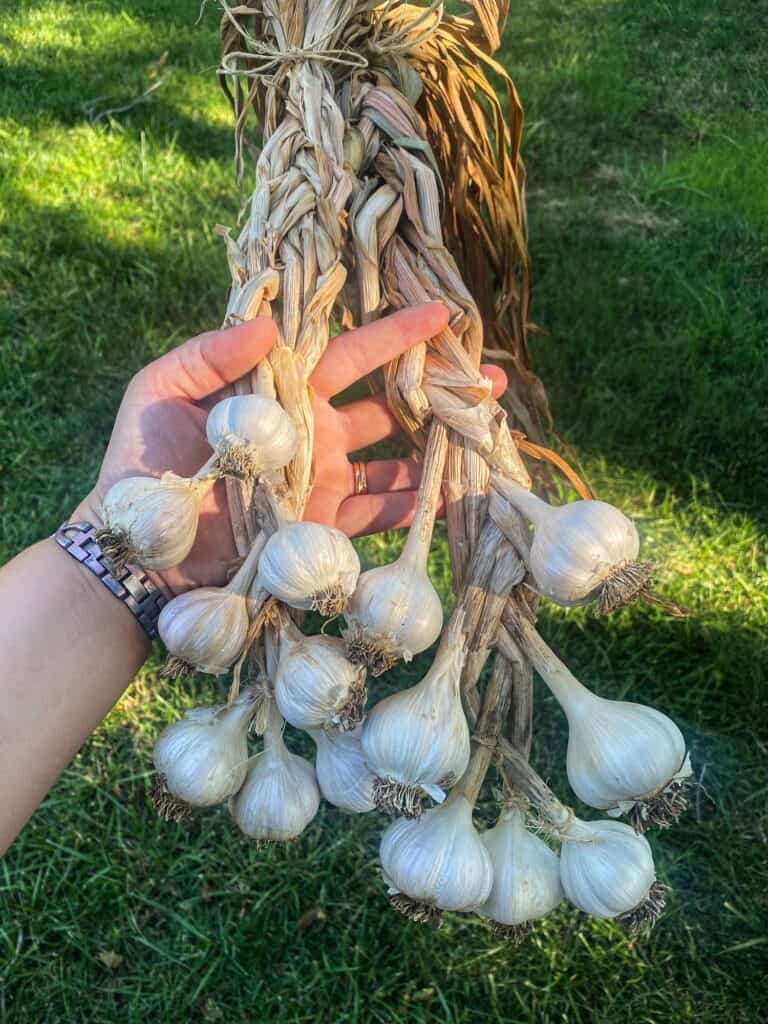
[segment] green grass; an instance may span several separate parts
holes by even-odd
[[[697,1022],[737,1024],[766,1020],[768,881],[766,502],[768,498],[768,192],[766,0],[613,0],[522,0],[515,2],[503,53],[526,103],[531,247],[536,277],[534,356],[549,389],[558,432],[599,494],[634,513],[669,597],[691,609],[686,620],[671,620],[644,606],[605,621],[547,610],[544,629],[581,677],[603,694],[645,700],[671,713],[686,731],[704,788],[678,828],[651,836],[660,874],[673,888],[668,914],[649,940],[631,943],[612,927],[563,908],[518,951],[499,944],[480,922],[454,917],[440,933],[408,925],[386,907],[376,869],[377,816],[348,819],[326,806],[300,845],[258,852],[236,835],[223,812],[200,817],[188,830],[160,825],[147,808],[146,789],[153,735],[186,706],[215,698],[211,680],[183,687],[158,682],[156,657],[66,773],[0,866],[0,1020],[18,1022],[272,1021],[309,1022]],[[168,345],[220,320],[228,274],[212,225],[236,218],[228,110],[215,82],[215,17],[192,4],[95,0],[87,3],[6,2],[0,21],[0,559],[54,528],[92,480],[122,388],[132,372]],[[564,795],[562,715],[539,689],[534,762]],[[166,49],[165,82],[146,102],[112,118],[91,119],[140,95]],[[400,539],[389,536],[363,545],[370,560],[392,553]],[[441,540],[432,567],[447,591],[447,557]],[[110,950],[123,959],[110,968],[101,955]]]

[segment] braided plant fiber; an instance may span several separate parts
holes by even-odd
[[[245,200],[238,236],[220,227],[232,276],[224,325],[269,315],[277,325],[278,341],[266,360],[235,385],[235,392],[275,398],[289,414],[299,438],[294,456],[285,468],[251,476],[231,460],[216,463],[226,479],[233,533],[239,554],[254,564],[267,537],[288,522],[302,519],[312,487],[314,429],[309,378],[328,345],[332,321],[348,328],[425,301],[440,300],[450,311],[449,326],[428,342],[409,350],[370,378],[422,459],[422,476],[412,534],[428,549],[439,496],[443,491],[456,607],[442,634],[449,650],[460,652],[460,693],[471,736],[469,766],[422,788],[390,778],[373,778],[368,805],[407,817],[419,817],[422,798],[445,786],[473,806],[491,764],[498,769],[506,799],[528,798],[557,832],[573,831],[574,812],[560,803],[530,766],[532,679],[530,631],[538,599],[526,569],[532,537],[510,494],[526,494],[531,481],[520,453],[555,463],[585,499],[590,495],[567,464],[538,443],[550,422],[544,389],[530,368],[526,339],[530,294],[524,202],[524,170],[519,153],[523,113],[512,81],[493,57],[508,10],[493,0],[475,0],[462,15],[446,14],[440,2],[421,7],[392,0],[248,0],[235,6],[221,0],[223,56],[218,75],[235,111],[235,164]],[[270,757],[313,782],[305,811],[311,820],[319,800],[312,769],[281,746],[282,717],[275,711],[273,684],[282,662],[282,640],[298,632],[259,574],[249,592],[247,642],[234,671],[227,712],[247,698],[253,705],[252,731],[269,731]],[[342,729],[357,727],[365,711],[365,679],[385,672],[405,650],[367,649],[365,635],[348,629],[341,671],[353,674],[352,704],[337,710]],[[510,382],[502,407],[479,369],[482,357],[503,361]],[[157,806],[164,818],[176,820],[189,809],[170,790],[158,764]],[[415,920],[440,924],[437,910],[395,891],[392,905]],[[631,914],[626,927],[642,928],[661,912],[662,890]],[[611,603],[621,600],[642,563],[624,562],[612,582]],[[329,590],[317,606],[326,616],[344,612],[346,596]],[[685,803],[676,791],[654,821],[674,816]],[[506,90],[508,114],[504,114],[489,76]],[[240,693],[243,671],[249,676],[249,693]],[[483,667],[493,658],[484,684]]]
[[[335,311],[344,325],[363,324],[389,311],[439,298],[451,310],[451,324],[440,336],[393,361],[372,385],[385,388],[390,408],[417,449],[424,449],[431,428],[443,463],[449,539],[455,586],[467,611],[465,626],[469,654],[463,686],[467,711],[473,722],[481,709],[476,686],[517,571],[492,582],[514,558],[511,547],[487,516],[488,464],[527,486],[530,482],[502,410],[478,370],[487,334],[487,354],[504,360],[510,383],[507,398],[515,420],[528,432],[538,436],[549,417],[543,389],[530,369],[525,337],[531,283],[525,241],[524,172],[519,153],[523,111],[511,79],[492,58],[507,11],[491,3],[476,3],[465,16],[446,15],[441,4],[425,8],[399,3],[249,3],[223,7],[221,81],[232,102],[236,124],[236,163],[241,180],[249,187],[251,160],[256,166],[246,221],[236,241],[226,235],[232,283],[225,323],[271,314],[280,334],[268,366],[277,396],[301,427],[302,445],[277,489],[289,517],[300,517],[311,488],[312,419],[307,380],[328,342],[330,320]],[[261,527],[252,485],[229,480],[233,529],[243,556]],[[520,710],[530,718],[530,671],[521,654],[516,665],[500,657],[510,678],[518,680]],[[495,73],[506,87],[511,115],[506,119],[485,70]],[[239,392],[264,389],[264,369],[236,385]]]

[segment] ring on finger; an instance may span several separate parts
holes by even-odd
[[[353,462],[352,464],[354,483],[354,496],[364,495],[368,493],[368,483],[366,465],[364,462]]]

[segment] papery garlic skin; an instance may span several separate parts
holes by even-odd
[[[347,627],[343,632],[351,659],[366,664],[375,677],[401,659],[408,661],[432,645],[439,637],[443,622],[442,603],[428,575],[427,566],[448,445],[446,428],[435,420],[431,425],[422,465],[422,474],[414,517],[401,555],[393,564],[374,568],[362,574],[345,615]]]
[[[520,619],[519,628],[525,649],[535,668],[564,710],[569,724],[567,767],[569,782],[576,795],[588,805],[615,815],[630,811],[637,832],[653,824],[667,825],[686,809],[684,787],[692,772],[683,735],[674,722],[657,710],[637,703],[609,700],[595,695],[576,678],[547,645],[529,621]]]
[[[423,566],[405,550],[399,559],[388,565],[376,567],[361,574],[345,615],[347,627],[343,634],[353,659],[359,658],[368,664],[375,677],[401,659],[407,662],[433,644],[439,637],[443,623],[443,612],[440,598]]]
[[[649,925],[663,908],[663,898],[659,891],[651,849],[645,837],[637,834],[627,824],[610,820],[587,822],[575,818],[563,832],[560,859],[561,882],[567,898],[581,910],[596,917],[607,919],[624,918],[631,928],[637,920]],[[654,916],[646,917],[646,906],[659,901],[661,906],[651,908]]]
[[[306,521],[286,524],[270,537],[260,558],[258,582],[271,594],[295,609],[318,611],[322,615],[333,616],[343,611],[355,589],[360,573],[360,562],[354,547],[344,533],[336,528]]]
[[[155,768],[162,777],[165,787],[176,799],[194,807],[209,807],[223,802],[235,793],[242,785],[246,775],[248,759],[247,732],[254,710],[253,699],[245,698],[230,706],[203,707],[189,710],[183,718],[165,728],[156,742],[153,754]]]
[[[352,664],[346,657],[344,643],[338,638],[324,635],[304,636],[297,630],[287,627],[281,632],[280,657],[274,683],[275,697],[280,713],[294,727],[306,730],[332,725],[353,726],[361,722],[366,696],[364,667]]]
[[[619,510],[603,501],[576,501],[553,509],[551,513],[537,525],[531,549],[529,567],[541,592],[553,602],[568,607],[588,602],[610,574],[625,563],[635,561],[639,553],[639,538],[634,524]]]
[[[487,900],[476,912],[508,928],[519,928],[550,913],[558,906],[564,895],[560,879],[560,865],[558,856],[545,842],[527,829],[523,811],[515,807],[503,809],[496,825],[482,834],[481,839],[489,855],[493,870],[493,886]]]
[[[298,442],[296,428],[290,416],[275,399],[255,394],[230,396],[217,403],[209,414],[206,425],[206,432],[209,443],[219,457],[218,462],[221,471],[232,475],[253,477],[263,472],[281,469],[289,463],[295,454]]]
[[[559,506],[552,506],[510,481],[496,476],[493,481],[500,493],[535,526],[534,538],[527,559],[530,571],[541,593],[558,605],[569,607],[597,600],[600,612],[608,613],[645,591],[654,569],[651,564],[637,561],[640,545],[636,528],[630,519],[614,506],[598,500],[582,500]],[[503,516],[496,515],[496,520],[504,531]]]
[[[249,622],[245,598],[224,588],[205,587],[180,594],[162,609],[158,622],[159,635],[172,657],[184,665],[212,675],[223,675],[241,654],[247,637]]]
[[[691,769],[684,737],[673,721],[656,709],[630,702],[606,700],[590,694],[588,699],[570,704],[565,708],[569,723],[569,735],[567,753],[567,770],[569,782],[575,794],[587,805],[617,815],[632,809],[635,804],[653,799],[672,782],[690,777]]]
[[[380,855],[384,878],[390,887],[391,895],[404,894],[411,905],[392,900],[394,905],[409,916],[416,916],[422,906],[448,911],[471,911],[486,903],[493,885],[493,871],[490,857],[472,822],[472,804],[462,795],[455,795],[443,805],[427,810],[420,820],[397,819],[387,828],[381,840]]]
[[[366,765],[361,743],[362,726],[352,730],[322,729],[312,730],[311,734],[317,746],[315,767],[318,783],[323,797],[339,809],[352,813],[365,813],[375,809],[373,794],[374,777]]]
[[[288,751],[282,737],[282,721],[274,710],[270,713],[264,737],[264,750],[251,760],[245,781],[230,803],[230,813],[241,830],[250,837],[260,842],[287,842],[298,838],[317,813],[321,799],[313,766],[303,758]]]
[[[256,572],[259,556],[266,539],[260,534],[251,550],[232,580],[224,587],[203,587],[183,593],[172,600],[162,609],[158,622],[158,632],[170,654],[163,674],[167,676],[185,675],[194,670],[216,675],[224,674],[241,655],[247,641],[250,620],[247,594]]]
[[[391,695],[375,705],[366,719],[362,736],[362,745],[368,766],[380,781],[377,791],[377,805],[383,810],[412,816],[420,814],[420,800],[425,793],[438,801],[444,799],[444,789],[459,779],[467,768],[470,752],[470,736],[460,697],[459,686],[464,657],[459,630],[449,630],[444,636],[429,672],[419,684]]]
[[[129,477],[119,481],[110,488],[101,506],[104,528],[96,534],[104,554],[119,570],[127,563],[136,563],[147,569],[159,571],[179,565],[191,551],[197,531],[199,506],[202,498],[212,485],[212,479],[180,478],[171,472],[159,477]]]

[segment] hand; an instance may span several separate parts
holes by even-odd
[[[311,377],[315,423],[315,481],[305,518],[336,526],[352,536],[408,525],[415,509],[420,467],[412,458],[367,462],[368,495],[354,495],[354,472],[348,454],[397,434],[399,427],[382,396],[368,397],[333,408],[330,399],[409,348],[436,335],[448,322],[448,312],[441,303],[431,303],[402,311],[333,339]],[[260,317],[231,329],[206,333],[188,341],[147,366],[133,378],[122,401],[95,488],[74,514],[98,525],[101,502],[108,489],[118,480],[131,475],[159,475],[169,469],[182,476],[192,476],[211,454],[205,435],[205,422],[212,400],[227,393],[228,386],[253,368],[268,353],[277,338],[273,321]],[[162,574],[159,581],[174,594],[201,585],[221,585],[238,558],[229,523],[225,483],[220,480],[201,504],[199,529],[195,545],[183,564]],[[506,387],[505,375],[497,367],[485,366],[482,371],[493,380],[495,395]]]

